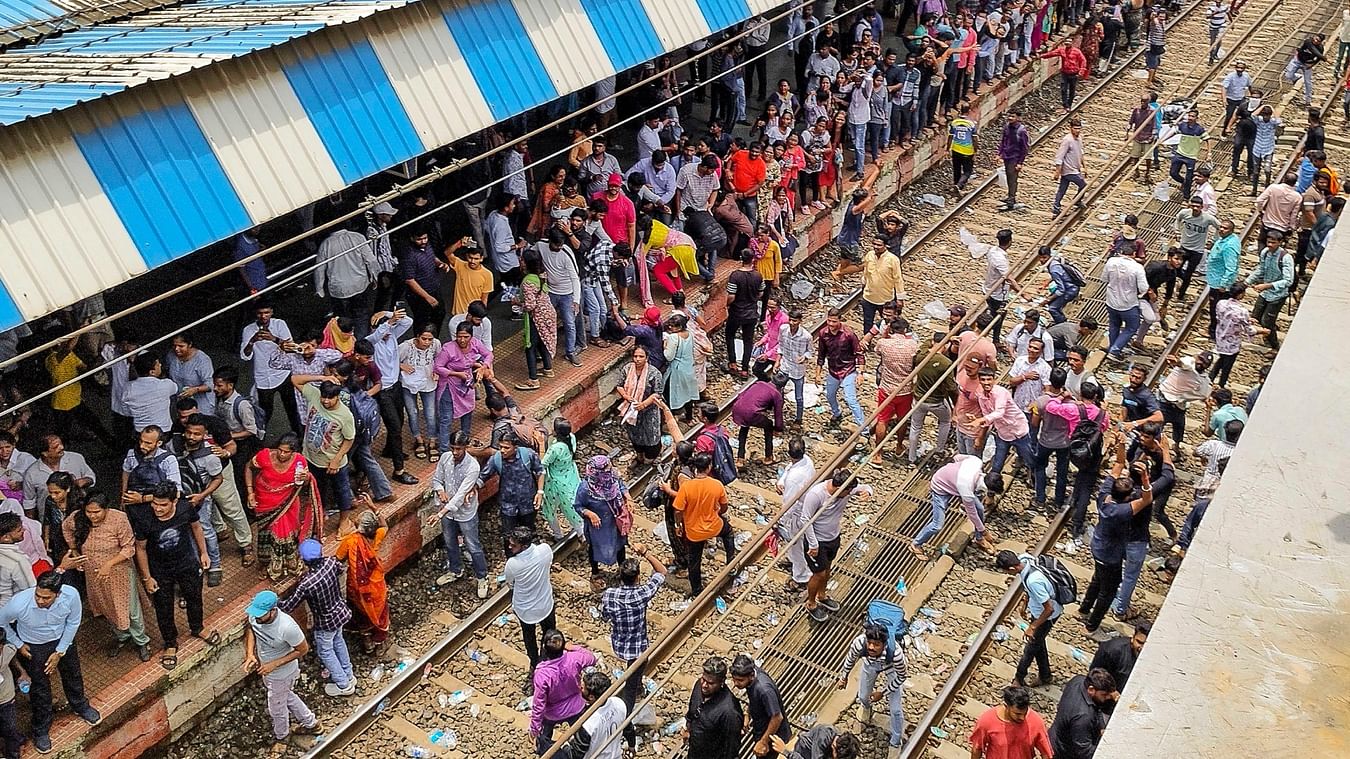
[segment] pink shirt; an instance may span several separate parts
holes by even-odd
[[[601,225],[613,242],[626,242],[631,245],[635,242],[629,238],[629,225],[635,224],[636,218],[635,208],[631,200],[621,192],[618,197],[612,200],[606,197],[605,192],[601,191],[594,194],[592,199],[604,201],[607,206],[607,212]]]
[[[982,390],[977,377],[968,375],[963,369],[956,369],[956,382],[958,389],[957,399],[953,411],[953,420],[960,431],[964,434],[974,436],[975,430],[968,416],[978,416],[982,413],[979,406],[978,397]]]
[[[1070,437],[1080,421],[1079,403],[1073,402],[1063,402],[1057,399],[1052,399],[1045,404],[1045,412],[1059,416],[1068,422],[1068,433]],[[1082,404],[1087,418],[1097,422],[1104,428],[1109,421],[1109,416],[1104,409],[1088,404]]]
[[[958,355],[963,361],[973,357],[979,360],[981,366],[995,366],[997,361],[997,350],[992,340],[975,331],[968,331],[961,334],[958,338]]]
[[[984,419],[991,424],[999,438],[1004,441],[1012,441],[1029,434],[1029,424],[1025,415],[1013,400],[1012,393],[1006,388],[1000,385],[994,385],[988,395],[982,392],[977,395],[977,400]]]

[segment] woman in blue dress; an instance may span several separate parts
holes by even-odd
[[[627,486],[616,474],[608,457],[599,455],[591,458],[587,465],[584,477],[577,489],[574,503],[577,513],[585,519],[592,574],[592,588],[597,592],[603,590],[606,583],[600,572],[600,565],[619,565],[625,560],[628,536],[632,525],[632,513],[629,507]]]

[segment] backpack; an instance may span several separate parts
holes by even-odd
[[[1103,453],[1103,438],[1101,426],[1098,422],[1090,419],[1086,413],[1085,404],[1079,403],[1079,423],[1074,429],[1069,439],[1068,454],[1070,461],[1081,469],[1098,467],[1101,461]]]
[[[541,422],[527,415],[521,414],[509,420],[510,427],[518,445],[528,448],[538,454],[543,454],[548,436],[548,431]]]
[[[1076,579],[1064,564],[1058,558],[1048,555],[1042,555],[1034,558],[1033,571],[1039,571],[1052,583],[1054,594],[1054,600],[1062,606],[1076,601],[1078,597]]]
[[[268,420],[266,411],[254,398],[241,395],[236,395],[231,405],[231,412],[234,416],[234,420],[242,425],[240,413],[241,404],[247,402],[251,408],[258,431],[257,437],[261,438],[265,436]]]
[[[357,441],[371,443],[381,430],[382,419],[380,415],[378,402],[364,391],[357,390],[346,392],[345,404],[352,413],[355,423]]]
[[[735,457],[728,438],[724,430],[719,427],[713,427],[700,433],[699,438],[707,437],[712,442],[712,476],[724,485],[730,484],[738,478],[738,472],[735,462]]]
[[[1075,287],[1080,288],[1084,287],[1087,283],[1087,279],[1081,270],[1072,263],[1066,259],[1060,258],[1054,262],[1062,269],[1064,275]]]
[[[869,602],[866,613],[866,624],[885,628],[888,632],[886,654],[888,664],[894,660],[897,647],[902,644],[908,632],[909,625],[905,618],[904,608],[890,602],[878,599]]]
[[[147,494],[153,491],[157,485],[168,480],[160,467],[160,463],[173,454],[161,450],[156,455],[144,457],[136,453],[137,464],[128,474],[127,490]]]
[[[182,483],[182,496],[194,495],[204,491],[212,478],[204,470],[200,469],[193,464],[193,460],[205,456],[214,456],[210,448],[203,446],[194,452],[184,451],[174,454],[179,463],[180,479]]]

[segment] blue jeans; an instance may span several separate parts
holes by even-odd
[[[890,126],[888,122],[877,123],[869,122],[867,126],[867,151],[874,163],[879,159],[880,152],[887,147],[890,135]]]
[[[1127,344],[1134,336],[1138,330],[1141,318],[1140,308],[1136,306],[1122,312],[1107,306],[1109,324],[1108,331],[1109,345],[1108,352],[1113,356],[1119,358]]]
[[[974,437],[966,434],[958,428],[955,431],[957,453],[968,455],[974,455],[983,456],[983,450],[976,450]]]
[[[922,546],[939,532],[944,522],[946,509],[954,499],[948,495],[935,492],[930,489],[931,516],[929,521],[916,537],[914,541],[915,545]]]
[[[436,408],[436,428],[439,447],[442,452],[449,452],[452,429],[457,421],[461,432],[467,433],[471,432],[472,418],[472,411],[458,417],[454,417],[452,393],[442,392]]]
[[[904,686],[895,688],[887,694],[889,713],[889,746],[900,747],[903,742],[905,719],[903,711],[903,694]],[[872,665],[869,659],[863,658],[859,681],[858,701],[869,710],[872,706],[871,695],[877,687],[876,683],[881,665]]]
[[[357,442],[350,448],[351,463],[366,474],[371,496],[375,501],[390,497],[393,493],[391,485],[374,455],[369,442]]]
[[[458,541],[461,536],[464,541],[464,549],[468,551],[474,574],[477,579],[485,579],[487,568],[485,554],[479,536],[479,517],[476,515],[469,520],[462,522],[443,517],[441,521],[442,534],[447,550],[447,569],[454,574],[460,573],[462,565],[462,556]]]
[[[796,408],[795,419],[798,424],[802,422],[804,410],[804,394],[805,376],[798,378],[789,378],[789,382],[793,385]]]
[[[577,351],[576,319],[573,313],[573,309],[576,302],[574,294],[561,295],[550,292],[549,298],[557,314],[561,335],[561,343],[564,354],[568,356],[574,356]]]
[[[1302,74],[1305,97],[1307,104],[1311,105],[1313,96],[1312,87],[1312,71],[1310,67],[1303,64],[1295,58],[1290,61],[1283,73],[1283,79],[1291,84],[1297,79],[1300,73]]]
[[[1029,470],[1034,470],[1035,464],[1035,447],[1030,434],[1026,434],[1012,441],[1006,441],[995,435],[995,452],[991,463],[993,472],[1001,472],[1010,449],[1016,450],[1025,467]]]
[[[825,388],[828,403],[832,416],[836,419],[841,418],[841,411],[839,407],[837,395],[841,385],[844,392],[845,400],[856,424],[861,427],[865,421],[865,416],[858,402],[856,386],[858,374],[854,371],[840,379],[827,372]]]
[[[208,555],[210,562],[209,570],[219,570],[221,566],[221,559],[217,534],[212,519],[213,503],[211,497],[205,497],[198,507],[199,520],[203,530]]]
[[[1056,475],[1055,498],[1054,503],[1056,507],[1062,509],[1066,502],[1070,460],[1067,454],[1067,449],[1052,449],[1042,446],[1038,446],[1033,473],[1034,480],[1035,500],[1042,503],[1046,502],[1046,494],[1048,482],[1047,470],[1049,462],[1052,456],[1056,459]]]
[[[1185,519],[1177,541],[1178,545],[1184,550],[1188,550],[1197,529],[1204,517],[1211,500],[1210,498],[1197,498],[1191,510]]]
[[[1124,615],[1128,610],[1131,598],[1139,579],[1143,565],[1147,557],[1149,545],[1148,541],[1128,542],[1126,548],[1126,554],[1122,578],[1112,609],[1118,615]]]
[[[1046,309],[1055,324],[1063,323],[1067,318],[1063,311],[1064,306],[1071,302],[1078,296],[1078,292],[1071,293],[1062,293],[1058,294],[1046,305]]]
[[[849,124],[848,127],[851,131],[852,143],[855,161],[854,166],[854,170],[857,174],[862,172],[865,164],[864,155],[867,133],[867,123],[859,124]]]
[[[598,285],[590,285],[582,284],[583,310],[585,318],[587,336],[593,339],[599,338],[604,325],[608,306],[602,286]]]
[[[728,85],[734,96],[735,100],[735,122],[741,122],[746,121],[747,107],[747,99],[744,78],[738,78],[731,81]]]
[[[916,103],[908,105],[898,105],[892,104],[890,128],[892,138],[897,142],[903,142],[907,139],[912,139],[916,137],[919,131],[919,110]]]
[[[434,391],[419,392],[415,393],[403,388],[402,392],[404,405],[409,421],[410,434],[415,438],[423,438],[424,431],[427,436],[433,435],[436,430],[436,404]],[[417,402],[420,398],[422,405],[420,416],[417,407]]]
[[[1061,209],[1061,203],[1066,193],[1068,188],[1071,184],[1076,186],[1080,192],[1085,189],[1086,183],[1082,176],[1078,174],[1067,174],[1060,177],[1058,189],[1052,204],[1052,211],[1057,215]],[[1074,202],[1082,202],[1080,199]]]
[[[354,681],[354,674],[347,646],[341,630],[323,630],[313,629],[316,653],[323,666],[329,671],[332,681],[337,687],[345,689]]]

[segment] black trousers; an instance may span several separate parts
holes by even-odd
[[[1033,659],[1038,667],[1038,674],[1042,683],[1049,682],[1052,676],[1046,640],[1056,620],[1052,619],[1046,621],[1037,628],[1034,634],[1027,636],[1022,655],[1016,670],[1015,679],[1024,683]]]
[[[540,630],[546,631],[557,627],[556,606],[545,618],[538,623],[529,623],[521,622],[522,634],[524,646],[530,662],[531,674],[540,660],[538,637]]]
[[[1215,333],[1217,304],[1228,297],[1227,291],[1210,289],[1208,299],[1208,313],[1209,317],[1208,336],[1212,341]]]
[[[288,377],[286,381],[274,388],[266,389],[257,388],[258,404],[264,409],[269,420],[274,418],[274,400],[279,399],[287,417],[290,431],[299,434],[303,429],[293,388]],[[266,438],[265,431],[263,437]]]
[[[1172,425],[1172,440],[1179,445],[1184,439],[1186,423],[1186,413],[1183,407],[1165,400],[1161,400],[1160,405],[1163,416],[1163,425]]]
[[[621,697],[625,704],[628,714],[632,714],[636,703],[643,690],[643,681],[645,673],[646,663],[644,662],[637,667],[629,678],[624,681]],[[637,729],[635,723],[631,722],[624,729],[624,736],[631,750],[636,748]],[[633,661],[626,661],[626,665],[631,666]]]
[[[403,415],[401,411],[401,386],[398,381],[390,385],[382,386],[381,390],[375,397],[385,429],[386,439],[381,455],[391,459],[395,474],[404,470],[406,458],[402,443],[403,425]]]
[[[0,704],[0,741],[3,741],[4,755],[5,759],[18,759],[25,739],[18,729],[17,722],[17,707],[15,699],[11,699],[8,703]]]
[[[1094,571],[1080,606],[1081,610],[1086,613],[1086,625],[1091,631],[1098,628],[1115,597],[1123,576],[1123,562],[1105,563],[1094,559]]]
[[[969,155],[958,153],[953,151],[951,155],[954,184],[958,190],[963,189],[973,175],[974,167],[974,155]]]
[[[1078,75],[1061,73],[1061,79],[1060,86],[1062,106],[1066,109],[1072,109],[1076,97],[1076,88],[1078,81]]]
[[[685,539],[688,564],[688,576],[692,592],[695,596],[703,591],[702,564],[706,540],[696,541]],[[728,564],[735,553],[734,535],[730,522],[724,519],[722,531],[715,537],[721,541]]]
[[[746,45],[746,59],[750,61],[745,67],[745,80],[744,84],[747,97],[751,97],[752,89],[758,84],[757,94],[752,96],[761,100],[765,98],[768,85],[767,56],[761,56],[768,46],[752,46]]]
[[[1226,355],[1218,354],[1214,364],[1210,371],[1210,378],[1216,381],[1219,386],[1224,387],[1228,384],[1229,377],[1236,360],[1237,354]]]
[[[1180,281],[1179,294],[1179,299],[1184,299],[1189,288],[1194,274],[1196,270],[1199,266],[1205,253],[1203,250],[1196,250],[1182,249],[1185,256],[1179,276]]]
[[[739,332],[742,342],[742,354],[740,362],[744,371],[749,371],[751,362],[751,354],[754,342],[757,320],[753,318],[743,320],[732,317],[727,318],[725,331],[727,360],[730,368],[738,363],[735,348],[734,339]]]
[[[31,680],[29,699],[32,716],[31,722],[33,735],[48,736],[52,722],[52,700],[51,677],[45,671],[45,666],[50,656],[56,651],[59,639],[43,643],[28,643],[31,658],[24,663]],[[57,668],[65,696],[72,709],[83,709],[89,705],[85,693],[77,646],[73,641],[58,663]],[[10,738],[6,735],[7,744]]]
[[[176,594],[181,594],[186,604],[186,614],[191,635],[199,635],[204,628],[204,621],[202,601],[202,577],[200,569],[195,566],[188,570],[177,572],[158,572],[152,567],[151,574],[160,588],[151,597],[157,623],[166,648],[178,648],[178,630],[176,622]]]
[[[1071,535],[1075,537],[1083,536],[1087,507],[1096,488],[1098,475],[1097,466],[1084,468],[1078,468],[1074,475],[1072,496]]]
[[[986,297],[986,308],[993,318],[991,325],[991,340],[997,345],[1001,344],[1002,329],[1006,312],[1007,301],[998,299],[991,297]]]
[[[745,458],[750,430],[757,427],[763,431],[764,441],[765,458],[772,458],[773,454],[774,432],[773,422],[762,414],[757,414],[752,418],[751,423],[740,427],[738,435],[738,448],[737,457]]]

